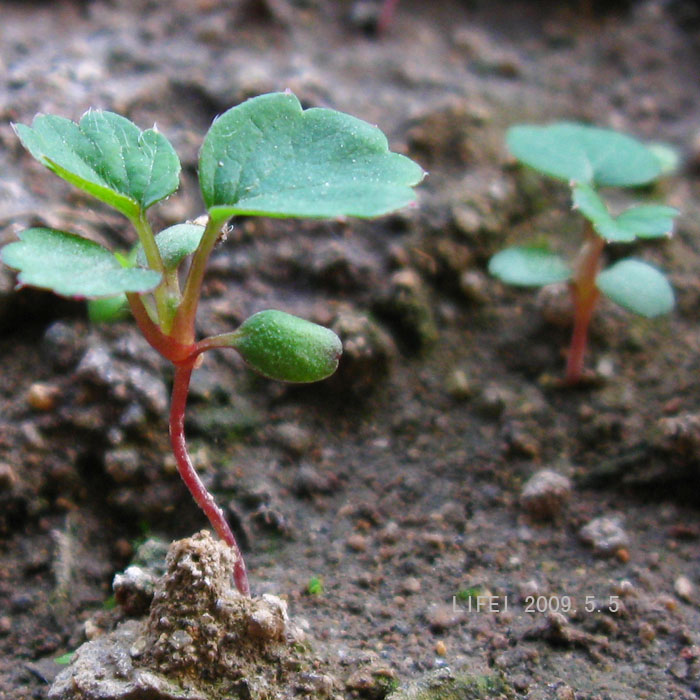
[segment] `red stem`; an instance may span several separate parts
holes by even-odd
[[[207,516],[218,535],[233,549],[235,557],[233,576],[235,585],[240,593],[245,596],[251,596],[244,560],[240,549],[222,510],[218,507],[213,498],[200,479],[190,459],[187,449],[184,431],[184,417],[191,375],[195,364],[195,357],[185,363],[176,364],[171,403],[170,420],[170,436],[172,448],[180,475],[197,503]]]
[[[568,357],[565,378],[565,382],[570,385],[578,383],[583,373],[584,357],[587,344],[588,330],[600,293],[596,285],[596,281],[605,240],[596,234],[591,225],[587,222],[585,230],[585,241],[578,258],[573,277],[570,284],[574,305],[574,325]]]
[[[142,333],[151,346],[167,359],[174,363],[182,362],[188,359],[194,348],[178,342],[171,337],[164,334],[158,326],[151,318],[139,294],[135,293],[126,293],[134,317]]]
[[[387,31],[392,22],[396,8],[398,4],[399,0],[384,0],[382,5],[377,23],[377,33],[381,36]]]
[[[588,330],[598,298],[600,293],[591,295],[584,303],[577,299],[577,289],[572,285],[575,307],[574,326],[567,361],[565,380],[566,384],[572,385],[579,382],[583,373],[584,359],[587,344]]]

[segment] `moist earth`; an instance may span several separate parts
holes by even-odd
[[[66,186],[23,152],[10,125],[45,111],[76,119],[90,106],[118,111],[145,128],[155,124],[172,141],[183,162],[182,190],[155,210],[158,228],[198,216],[204,210],[196,186],[196,153],[211,120],[234,104],[262,92],[291,89],[305,105],[337,108],[381,126],[393,147],[429,170],[416,207],[373,222],[238,220],[212,257],[198,327],[200,334],[224,333],[261,308],[279,308],[333,327],[345,343],[338,375],[319,385],[292,388],[255,377],[231,354],[211,352],[194,376],[187,428],[195,463],[243,542],[254,594],[282,599],[328,681],[293,692],[379,699],[400,688],[405,697],[494,697],[567,700],[693,698],[700,696],[699,335],[698,322],[700,111],[700,12],[695,2],[674,0],[627,3],[402,1],[381,36],[373,30],[378,6],[370,2],[306,0],[69,2],[3,2],[0,29],[0,243],[9,242],[23,226],[39,224],[75,231],[126,250],[132,241],[124,220]],[[138,625],[146,605],[115,604],[111,581],[142,555],[145,541],[158,551],[206,526],[168,457],[167,414],[170,371],[128,322],[90,326],[83,304],[15,286],[12,273],[2,268],[0,279],[0,698],[44,698],[71,653],[87,641],[97,645],[122,625]],[[621,129],[677,148],[682,167],[646,194],[682,210],[674,238],[634,251],[668,272],[677,296],[676,310],[663,320],[643,321],[603,302],[595,318],[587,362],[594,380],[574,390],[559,384],[570,325],[566,290],[553,288],[542,294],[505,288],[486,275],[487,258],[507,243],[540,237],[571,253],[580,233],[564,189],[514,165],[503,146],[504,130],[513,123],[576,119]],[[238,694],[257,697],[250,684]]]

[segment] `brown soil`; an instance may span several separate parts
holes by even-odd
[[[40,222],[127,247],[130,233],[121,219],[74,192],[23,153],[8,123],[29,121],[39,110],[76,118],[89,106],[118,110],[145,128],[155,122],[174,144],[185,165],[182,192],[157,209],[160,225],[201,214],[195,176],[197,149],[212,117],[251,95],[289,88],[308,106],[329,106],[381,125],[395,150],[404,151],[431,172],[420,190],[420,207],[376,222],[314,223],[241,220],[213,257],[200,323],[201,333],[222,332],[260,308],[279,308],[336,327],[347,348],[339,375],[322,385],[295,389],[252,377],[233,355],[211,353],[195,377],[188,428],[195,460],[244,543],[254,592],[284,596],[291,614],[327,659],[346,696],[379,697],[435,668],[502,676],[501,695],[534,699],[694,698],[700,695],[700,525],[698,509],[700,235],[697,125],[700,115],[699,10],[690,0],[606,4],[403,0],[386,35],[377,38],[358,20],[363,3],[314,0],[63,2],[3,2],[0,30],[0,242],[10,241],[20,226]],[[127,613],[108,611],[113,575],[127,566],[145,534],[171,541],[205,526],[167,456],[167,369],[128,323],[91,329],[81,304],[26,290],[14,294],[12,276],[2,269],[0,287],[0,698],[43,698],[61,666],[53,662]],[[677,310],[667,319],[643,322],[603,303],[595,320],[587,362],[598,380],[574,391],[557,388],[568,332],[545,312],[558,302],[501,287],[484,273],[487,259],[507,241],[542,235],[571,250],[579,233],[563,189],[514,168],[503,149],[503,130],[513,122],[579,118],[673,144],[682,153],[683,168],[654,192],[684,212],[673,240],[634,251],[668,270],[677,294]],[[530,496],[523,483],[545,467],[571,479],[571,496]],[[307,593],[311,577],[322,579],[322,594]],[[585,539],[602,518],[607,529]]]

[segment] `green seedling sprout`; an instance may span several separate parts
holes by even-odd
[[[289,93],[272,93],[251,99],[218,116],[206,135],[199,155],[199,183],[207,214],[205,225],[186,223],[169,227],[155,236],[146,211],[178,190],[181,163],[169,141],[155,128],[142,131],[125,117],[105,111],[89,111],[76,123],[59,116],[37,115],[30,126],[19,124],[14,127],[22,143],[35,158],[60,177],[122,213],[131,223],[139,241],[133,255],[121,255],[74,233],[47,228],[28,228],[0,251],[2,262],[18,271],[18,286],[36,286],[66,297],[108,301],[102,312],[108,317],[124,297],[147,342],[175,366],[169,422],[171,444],[181,477],[219,535],[236,551],[235,584],[242,594],[249,595],[249,585],[243,557],[221,509],[199,479],[188,454],[184,431],[185,410],[191,375],[208,349],[233,347],[257,373],[285,382],[316,382],[334,373],[343,347],[333,331],[281,311],[267,310],[255,314],[230,333],[197,340],[195,318],[207,262],[228,221],[234,216],[252,216],[318,218],[377,217],[416,202],[413,187],[425,176],[421,168],[405,156],[390,152],[383,132],[365,122],[334,110],[317,108],[303,110],[297,98]]]
[[[312,576],[309,580],[307,586],[307,593],[312,596],[319,596],[323,594],[324,590],[323,580],[317,576]]]
[[[665,146],[647,146],[629,136],[611,130],[565,122],[544,126],[519,125],[508,130],[506,140],[511,153],[521,162],[544,174],[568,183],[571,187],[573,205],[584,217],[583,243],[572,265],[544,245],[514,246],[497,253],[489,262],[489,272],[507,284],[538,287],[568,280],[574,304],[574,323],[565,376],[566,384],[577,384],[582,377],[589,324],[601,294],[630,311],[646,317],[653,317],[669,312],[674,306],[674,295],[668,280],[656,267],[635,258],[626,258],[602,270],[602,257],[606,243],[630,244],[639,239],[653,239],[671,236],[674,219],[679,213],[675,208],[658,204],[639,204],[614,216],[599,191],[600,187],[642,187],[673,168],[673,152]]]

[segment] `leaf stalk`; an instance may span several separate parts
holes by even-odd
[[[195,336],[195,317],[201,293],[202,284],[208,260],[218,238],[226,219],[219,217],[215,218],[210,215],[200,242],[193,256],[185,285],[184,292],[172,325],[172,334],[181,344],[193,344]]]

